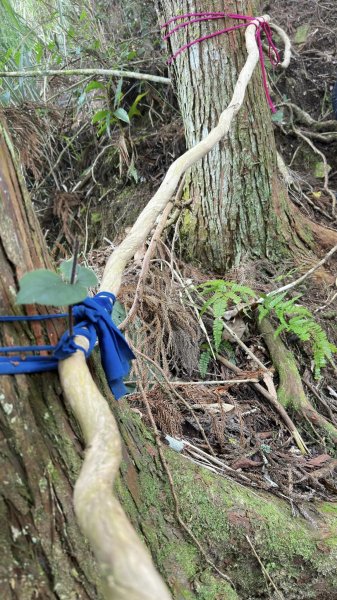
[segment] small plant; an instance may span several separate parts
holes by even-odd
[[[130,125],[132,119],[136,116],[141,116],[138,106],[142,99],[146,96],[147,92],[139,94],[134,101],[128,111],[121,106],[124,96],[122,90],[123,80],[119,79],[115,93],[113,103],[113,107],[110,106],[109,95],[110,97],[109,86],[97,81],[92,81],[86,86],[77,103],[81,104],[85,101],[87,94],[93,91],[101,90],[101,94],[95,96],[95,100],[102,100],[105,106],[97,111],[92,118],[92,124],[97,125],[97,135],[100,136],[106,133],[111,136],[111,126],[122,122]]]
[[[212,311],[214,317],[213,324],[213,341],[215,353],[221,350],[229,351],[231,355],[233,352],[232,348],[228,342],[222,339],[222,335],[224,327],[223,318],[225,312],[230,304],[234,305],[245,304],[257,298],[256,293],[247,286],[240,285],[234,282],[219,280],[213,280],[197,286],[203,297],[208,297],[201,310],[201,316],[208,310]],[[211,349],[207,346],[200,354],[199,365],[200,377],[205,378],[212,353]]]
[[[220,280],[213,280],[200,285],[199,288],[203,297],[211,295],[204,304],[201,311],[201,316],[209,309],[211,309],[214,317],[213,326],[213,338],[215,351],[219,350],[222,339],[222,333],[224,328],[223,319],[224,314],[230,304],[235,305],[246,304],[251,300],[258,299],[256,294],[251,288],[233,282]]]
[[[71,283],[71,272],[73,264],[73,259],[61,263],[59,274],[49,270],[44,269],[40,269],[26,273],[20,280],[20,289],[15,300],[17,304],[31,304],[35,303],[39,304],[55,306],[66,306],[78,303],[86,297],[88,292],[88,288],[97,285],[97,278],[94,272],[90,269],[80,266],[76,266],[76,279],[74,283]]]
[[[273,312],[280,323],[275,333],[275,337],[284,331],[294,334],[303,342],[309,342],[312,348],[315,371],[315,378],[319,378],[321,369],[326,366],[327,360],[331,359],[334,352],[337,352],[337,347],[329,341],[325,332],[315,320],[314,316],[308,309],[301,305],[297,304],[297,300],[302,296],[298,295],[291,299],[286,300],[286,292],[281,294],[268,296],[264,299],[263,303],[259,308],[259,321]]]
[[[213,343],[215,352],[219,351],[224,343],[222,337],[224,326],[223,319],[226,311],[230,305],[242,305],[242,310],[247,311],[247,304],[254,302],[258,304],[259,321],[270,315],[274,315],[279,320],[279,324],[274,335],[279,336],[284,331],[295,335],[303,342],[309,342],[313,355],[315,377],[319,379],[321,370],[331,358],[333,353],[337,352],[337,347],[329,341],[325,332],[317,322],[309,310],[296,302],[302,296],[298,295],[291,299],[286,299],[287,292],[280,294],[270,295],[259,298],[255,291],[247,286],[243,286],[234,282],[219,280],[206,282],[199,287],[202,296],[207,298],[199,314],[203,315],[209,309],[213,314]],[[212,351],[208,346],[200,355],[199,367],[202,378],[206,374]]]
[[[20,288],[16,298],[16,304],[31,304],[35,303],[39,304],[55,306],[68,306],[68,313],[69,333],[73,336],[73,324],[72,305],[79,303],[87,297],[88,289],[97,285],[97,278],[93,270],[77,265],[78,245],[76,241],[74,249],[74,255],[72,259],[62,262],[58,273],[45,269],[39,269],[25,274],[20,281]]]
[[[206,376],[209,364],[212,357],[212,350],[208,344],[202,344],[201,348],[202,352],[200,353],[199,362],[199,371],[202,378],[204,379]],[[218,347],[218,352],[225,352],[228,358],[234,365],[236,361],[235,356],[235,352],[233,347],[231,343],[227,340],[222,340],[219,349]]]

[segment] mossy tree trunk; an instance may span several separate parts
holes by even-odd
[[[96,581],[95,566],[90,552],[76,524],[72,507],[72,488],[81,463],[81,445],[76,427],[65,407],[57,375],[52,373],[0,377],[0,595],[2,600],[61,599],[95,599]],[[17,174],[11,145],[4,127],[0,124],[0,306],[1,314],[20,314],[20,307],[14,306],[18,280],[27,270],[48,267],[48,257],[42,235],[29,198]],[[42,327],[40,323],[0,323],[0,346],[55,343],[59,334],[49,320],[48,325]],[[29,313],[38,312],[38,307],[30,307]]]
[[[245,103],[234,122],[228,136],[191,170],[187,182],[188,194],[192,201],[191,209],[185,211],[180,233],[186,258],[200,263],[204,266],[220,272],[240,263],[244,257],[278,259],[287,253],[290,245],[302,250],[308,242],[306,234],[298,231],[301,223],[295,222],[293,214],[289,207],[286,190],[278,178],[276,162],[276,151],[270,111],[263,86],[260,66],[258,66],[248,87]],[[243,31],[234,31],[194,45],[179,55],[174,63],[174,72],[179,103],[183,119],[187,145],[189,149],[206,136],[218,121],[220,114],[230,102],[234,87],[247,56]],[[163,22],[175,15],[203,11],[220,11],[259,16],[259,2],[252,0],[231,1],[224,3],[220,0],[208,0],[201,3],[194,0],[158,0],[159,14]],[[220,20],[192,25],[172,35],[169,50],[173,53],[181,46],[208,33],[238,24],[237,20]]]

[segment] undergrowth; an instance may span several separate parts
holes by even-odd
[[[224,344],[223,336],[225,312],[233,305],[238,307],[248,316],[252,316],[253,309],[257,307],[259,323],[265,317],[273,316],[278,320],[279,324],[275,332],[275,337],[284,332],[295,335],[300,341],[309,343],[313,358],[315,378],[319,379],[322,369],[332,357],[333,353],[337,352],[337,347],[328,340],[326,333],[315,319],[314,315],[305,307],[297,302],[301,297],[301,294],[287,300],[287,292],[260,296],[248,286],[244,286],[235,282],[219,280],[213,280],[198,286],[202,297],[206,299],[200,311],[201,316],[207,311],[211,311],[213,319],[213,348],[207,348],[200,354],[199,367],[201,376],[205,377],[211,357],[213,351],[217,352],[221,351]]]

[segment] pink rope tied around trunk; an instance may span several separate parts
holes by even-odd
[[[280,62],[280,56],[272,37],[272,31],[267,21],[262,17],[258,18],[251,16],[219,12],[197,12],[195,13],[189,13],[173,17],[166,22],[162,27],[168,29],[166,34],[163,39],[169,39],[174,33],[195,23],[226,18],[245,21],[243,23],[222,29],[203,36],[181,46],[170,58],[168,62],[171,63],[184,51],[194,45],[229,32],[244,28],[251,24],[253,21],[256,28],[256,38],[259,54],[261,67],[263,84],[266,96],[270,109],[275,113],[276,109],[272,101],[269,90],[262,41],[263,33],[268,44],[268,57],[273,67],[277,66]],[[171,24],[177,24],[173,28],[169,28]],[[258,26],[255,22],[258,21]]]

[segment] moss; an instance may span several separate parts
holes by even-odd
[[[320,511],[324,513],[329,513],[327,514],[335,515],[337,519],[337,504],[335,503],[333,503],[323,502],[320,507]]]
[[[115,487],[115,492],[118,498],[124,509],[129,516],[132,521],[135,522],[137,518],[137,508],[128,489],[123,483],[121,477],[118,477],[115,482],[114,489]]]
[[[174,481],[179,500],[182,516],[186,523],[191,523],[194,534],[202,539],[204,544],[208,542],[213,544],[215,541],[225,545],[228,539],[228,525],[226,515],[224,510],[228,504],[223,499],[218,492],[219,490],[216,479],[211,477],[207,471],[203,470],[196,472],[194,470],[182,468],[181,461],[179,455],[170,455],[170,463],[174,462]],[[177,460],[180,463],[178,468]]]
[[[198,600],[238,600],[238,597],[236,593],[227,582],[221,581],[213,576],[209,571],[205,571],[200,578],[200,582],[195,586],[197,591],[197,596]]]
[[[197,572],[198,551],[190,542],[181,541],[177,543],[174,542],[166,544],[162,554],[162,560],[168,565],[172,562],[172,567],[171,574],[175,573],[175,577],[179,577],[179,573],[177,573],[177,564],[179,565],[178,569],[187,579],[191,580],[195,577]]]
[[[247,541],[248,535],[265,568],[270,572],[277,586],[289,600],[306,600],[319,598],[315,586],[318,581],[327,592],[326,599],[333,588],[337,570],[337,540],[336,535],[337,505],[322,504],[323,520],[318,519],[315,529],[306,521],[301,518],[293,518],[289,506],[279,499],[238,485],[226,479],[217,477],[205,469],[193,465],[167,448],[166,455],[178,498],[182,518],[202,545],[209,559],[235,582],[238,595],[210,569],[205,569],[205,561],[196,545],[177,523],[174,504],[166,476],[161,466],[155,449],[146,438],[145,443],[149,445],[149,452],[138,456],[136,470],[133,457],[137,455],[136,448],[132,452],[132,460],[126,460],[116,489],[124,507],[149,547],[160,572],[168,583],[176,600],[233,600],[238,598],[254,600],[268,596],[267,585],[260,567]],[[127,432],[130,440],[136,437],[133,425],[140,432],[144,425],[134,420],[132,425],[128,421]],[[136,471],[137,485],[133,490],[126,490],[132,468]],[[144,436],[140,441],[144,446]]]
[[[51,461],[49,461],[47,466],[47,470],[48,474],[50,477],[53,484],[57,485],[60,479],[60,475],[58,471],[55,467]]]

